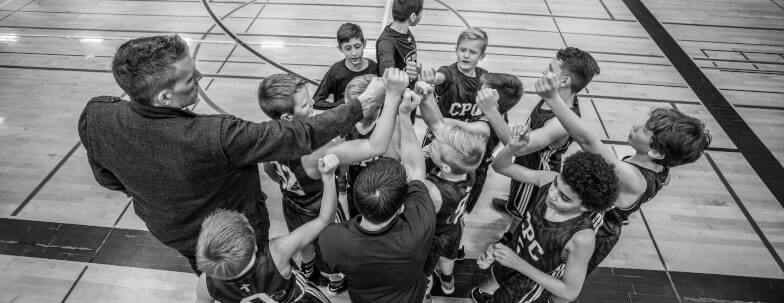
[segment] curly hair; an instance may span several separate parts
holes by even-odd
[[[568,47],[557,51],[556,58],[562,62],[561,69],[567,71],[572,77],[571,86],[571,90],[576,93],[582,90],[596,75],[600,74],[600,68],[594,58],[587,52],[574,47]]]
[[[293,95],[300,89],[306,85],[307,81],[303,78],[293,74],[273,74],[263,79],[259,85],[258,92],[258,100],[260,107],[264,113],[272,119],[278,120],[283,114],[293,114],[295,103]]]
[[[662,159],[654,159],[654,162],[658,163],[666,167],[673,167],[694,162],[701,157],[703,153],[710,145],[712,138],[702,121],[696,118],[687,115],[675,109],[667,108],[656,108],[651,111],[649,118],[646,122],[645,127],[652,133],[650,147],[664,156]]]
[[[582,201],[582,205],[590,211],[596,211],[608,209],[618,197],[619,191],[619,178],[614,169],[614,165],[608,162],[599,155],[587,152],[579,151],[564,160],[560,178],[565,183],[579,196]]]
[[[502,115],[515,106],[522,98],[524,91],[523,85],[519,78],[513,75],[504,73],[486,73],[481,77],[481,82],[489,87],[497,90],[499,95],[498,106],[498,110]]]
[[[112,72],[116,82],[132,101],[148,105],[152,104],[155,97],[161,90],[173,87],[176,81],[174,63],[188,55],[188,44],[178,35],[144,37],[130,40],[122,44],[116,52],[111,64]]]

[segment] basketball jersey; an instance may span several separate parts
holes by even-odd
[[[224,303],[235,302],[276,302],[285,303],[296,302],[305,294],[306,280],[294,270],[288,279],[280,274],[269,252],[269,245],[260,245],[253,268],[244,275],[238,278],[230,280],[222,280],[206,277],[207,289],[212,298]]]
[[[300,159],[285,161],[274,161],[268,162],[272,165],[282,192],[284,203],[293,203],[300,211],[312,214],[318,214],[323,191],[323,182],[319,179],[313,179],[308,176],[302,164]]]
[[[485,69],[478,67],[475,68],[475,76],[471,77],[460,72],[456,62],[447,66],[442,66],[437,71],[444,74],[447,79],[443,84],[435,86],[435,93],[439,110],[445,118],[449,118],[466,121],[474,117],[483,115],[476,104],[476,97],[478,92],[481,88],[481,77],[488,73]]]
[[[565,271],[568,254],[565,250],[567,244],[577,232],[592,228],[591,215],[586,212],[574,218],[561,222],[550,222],[545,219],[545,212],[547,208],[546,202],[548,190],[552,183],[542,186],[531,206],[524,211],[522,222],[516,229],[511,238],[503,243],[511,248],[524,260],[536,268],[558,279],[562,278]],[[523,303],[538,302],[547,302],[551,294],[538,284],[526,276],[512,269],[496,264],[493,268],[493,272],[500,286],[512,290],[516,295],[516,299]]]
[[[441,195],[442,202],[441,207],[436,215],[436,224],[435,235],[444,234],[446,231],[455,226],[465,213],[467,200],[471,191],[474,181],[474,177],[469,173],[466,180],[456,181],[450,181],[439,177],[434,174],[428,174],[427,179],[437,187]]]
[[[642,175],[646,183],[646,189],[634,203],[629,208],[625,208],[614,207],[606,211],[596,213],[593,217],[594,224],[596,228],[603,226],[608,229],[612,227],[605,225],[605,222],[617,225],[624,225],[628,224],[628,219],[630,215],[640,209],[642,204],[651,200],[667,183],[669,176],[669,169],[665,167],[661,172],[657,172],[633,163],[627,162],[637,168]],[[625,161],[630,157],[626,156],[623,160]]]
[[[520,157],[516,157],[514,162],[517,164],[533,170],[559,171],[561,166],[562,156],[566,151],[572,142],[572,138],[570,135],[567,140],[562,146],[553,148],[549,145],[538,151]],[[523,183],[513,180],[513,184],[510,193],[510,199],[514,204],[520,214],[526,208],[532,197],[536,197],[538,193],[541,189],[533,184]],[[551,110],[542,109],[545,100],[541,100],[533,109],[527,122],[527,126],[532,130],[535,130],[544,127],[547,122],[552,119],[557,119]],[[572,109],[574,113],[580,116],[579,103],[576,95]]]

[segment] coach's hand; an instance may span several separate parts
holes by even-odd
[[[384,80],[380,77],[374,77],[368,85],[364,92],[358,97],[359,102],[360,101],[363,111],[365,114],[373,112],[382,106],[385,98],[380,97],[385,94],[385,87]]]

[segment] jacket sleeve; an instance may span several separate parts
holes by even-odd
[[[116,176],[110,171],[99,164],[89,157],[88,158],[88,162],[92,170],[94,176],[97,182],[102,186],[108,189],[113,190],[120,191],[128,195],[129,194],[124,186]]]
[[[335,137],[350,130],[363,116],[361,103],[356,101],[349,104],[344,104],[303,121],[288,121],[276,120],[259,123],[250,122],[234,117],[225,117],[221,123],[220,136],[222,150],[228,162],[237,167],[260,163],[259,162],[289,160],[296,159],[325,144]]]

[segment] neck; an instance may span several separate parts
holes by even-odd
[[[648,169],[656,172],[660,172],[664,170],[663,166],[659,164],[654,162],[652,158],[646,153],[637,152],[631,157],[626,159],[625,161]]]
[[[386,221],[377,224],[371,222],[363,217],[361,218],[360,223],[360,228],[361,226],[364,230],[371,231],[378,231],[384,228],[390,224],[390,222],[398,215],[396,215]]]
[[[407,21],[401,21],[403,22],[398,21],[394,21],[390,24],[390,28],[395,31],[402,34],[407,34],[409,29],[409,25]]]
[[[571,108],[573,108],[575,104],[575,100],[576,94],[571,91],[571,89],[566,88],[568,89],[563,89],[559,91],[559,95],[564,102]],[[547,103],[542,104],[542,108],[548,109],[550,108],[547,104]]]
[[[583,210],[579,208],[567,212],[563,212],[548,206],[545,212],[545,220],[552,222],[563,222],[574,218],[579,216],[583,214]]]
[[[459,174],[447,173],[442,170],[438,172],[437,176],[440,178],[450,181],[459,181],[466,180],[467,178],[467,174]]]
[[[344,65],[351,71],[355,72],[359,72],[363,70],[367,67],[368,63],[367,59],[363,58],[360,61],[359,65],[356,66],[350,63],[348,59],[344,59]]]
[[[475,77],[476,75],[476,67],[472,68],[468,70],[465,70],[459,67],[459,64],[458,66],[458,70],[463,74],[470,77]]]

